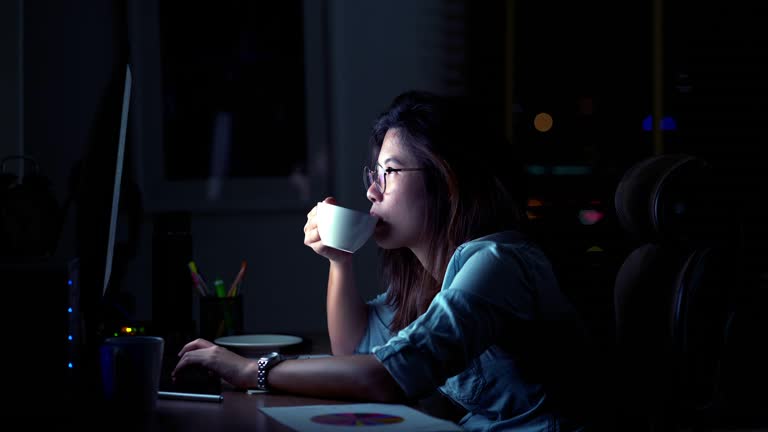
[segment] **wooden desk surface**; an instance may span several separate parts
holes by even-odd
[[[294,430],[278,422],[261,411],[260,407],[285,406],[293,406],[350,403],[350,402],[310,398],[291,395],[262,393],[251,394],[241,391],[225,389],[223,393],[224,399],[220,402],[206,402],[179,400],[159,399],[149,429],[155,431],[182,431],[219,430],[236,431],[240,430],[273,432],[293,432]],[[286,351],[286,354],[330,354],[330,342],[327,334],[313,334],[311,335],[301,335],[305,342]]]
[[[182,431],[219,430],[236,431],[240,430],[272,432],[295,432],[295,430],[277,421],[260,410],[263,407],[299,406],[314,405],[362,403],[362,401],[346,401],[312,398],[292,395],[263,393],[251,394],[240,391],[225,390],[223,394],[224,398],[222,402],[212,402],[160,399],[154,412],[150,427],[143,429],[154,431]],[[445,398],[435,396],[423,399],[412,406],[427,414],[455,422],[459,420],[463,412],[455,412]]]
[[[281,423],[261,411],[262,407],[298,406],[332,404],[348,404],[357,402],[312,398],[286,394],[266,393],[251,394],[233,389],[226,383],[222,402],[158,399],[155,409],[147,416],[119,407],[115,410],[105,409],[96,389],[79,391],[58,395],[54,399],[48,398],[49,391],[31,393],[20,398],[17,405],[7,406],[0,413],[19,417],[28,420],[32,420],[40,425],[49,425],[61,430],[88,430],[94,427],[100,431],[106,426],[111,432],[134,431],[176,431],[180,432],[225,430],[229,432],[243,431],[254,432],[296,432],[291,428]],[[311,338],[304,336],[308,342],[289,354],[330,354],[330,345],[326,336],[318,335]],[[444,398],[428,398],[413,407],[431,415],[456,421],[443,414],[441,403],[445,403]]]
[[[223,402],[208,402],[169,400],[158,400],[149,431],[186,431],[209,430],[283,432],[296,432],[275,420],[261,411],[260,407],[293,406],[350,403],[350,402],[308,398],[289,395],[269,394],[249,394],[239,391],[225,391]]]

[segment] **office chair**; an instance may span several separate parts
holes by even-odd
[[[616,274],[614,293],[617,356],[616,361],[617,422],[620,430],[663,431],[705,427],[716,422],[722,399],[721,389],[723,366],[727,358],[728,338],[736,310],[735,305],[743,287],[741,262],[734,238],[735,224],[726,211],[724,189],[713,166],[701,158],[684,154],[652,156],[637,163],[626,172],[618,184],[615,194],[615,206],[619,223],[636,248],[630,252]]]

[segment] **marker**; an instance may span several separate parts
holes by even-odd
[[[227,296],[229,297],[236,296],[238,288],[241,283],[245,273],[247,267],[247,263],[244,259],[241,264],[241,267],[235,279],[231,285],[229,291],[228,289]]]
[[[194,261],[191,261],[187,264],[190,270],[194,281],[201,291],[203,295],[208,295],[209,291],[209,288],[200,274],[196,265]]]
[[[158,397],[164,399],[188,400],[195,401],[221,402],[223,399],[223,395],[207,394],[192,393],[174,392],[162,391],[158,391]]]
[[[222,279],[216,279],[214,283],[215,291],[216,295],[219,297],[226,297],[226,291],[224,283]]]

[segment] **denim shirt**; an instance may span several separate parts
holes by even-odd
[[[359,354],[372,353],[390,373],[409,398],[421,398],[436,389],[468,411],[459,424],[468,431],[512,430],[533,431],[578,430],[578,425],[571,425],[548,409],[545,388],[525,366],[535,360],[528,358],[532,350],[526,341],[540,336],[525,336],[532,323],[562,318],[573,312],[561,292],[548,260],[534,244],[524,239],[521,234],[510,231],[494,234],[470,241],[457,248],[448,265],[442,287],[426,311],[411,324],[394,335],[389,330],[394,311],[388,303],[386,291],[369,301],[368,327],[356,350]]]

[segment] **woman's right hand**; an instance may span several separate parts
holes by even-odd
[[[197,339],[186,344],[178,354],[179,360],[171,375],[174,382],[181,369],[193,366],[202,366],[234,386],[243,389],[255,387],[257,380],[258,365],[255,360],[246,358],[204,339]]]
[[[304,244],[313,249],[318,254],[334,262],[343,262],[351,259],[353,254],[326,246],[322,243],[317,225],[317,206],[314,206],[307,215],[307,221],[304,227]],[[336,200],[332,197],[328,197],[323,200],[323,203],[336,204]]]

